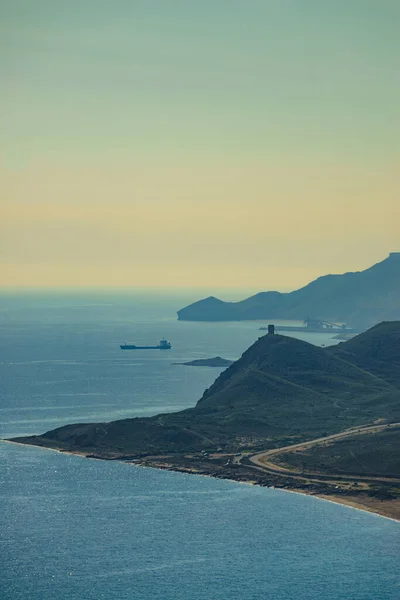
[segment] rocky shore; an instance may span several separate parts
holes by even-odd
[[[400,497],[392,497],[390,492],[380,487],[374,490],[368,490],[363,487],[357,489],[357,481],[350,487],[339,481],[325,482],[317,482],[305,479],[304,481],[294,480],[292,478],[268,473],[245,464],[233,463],[234,457],[217,457],[209,460],[198,457],[181,456],[177,457],[165,456],[163,457],[148,457],[132,461],[134,464],[149,467],[200,475],[229,480],[315,496],[320,498],[377,514],[400,522]]]
[[[354,480],[352,487],[340,481],[329,481],[317,482],[305,478],[301,481],[282,475],[265,471],[251,464],[248,457],[221,454],[205,455],[203,453],[194,455],[179,454],[135,457],[118,453],[114,451],[94,453],[66,450],[62,448],[45,446],[46,449],[93,459],[104,460],[116,460],[140,466],[223,479],[313,496],[377,514],[400,522],[400,495],[394,496],[382,486],[372,490],[364,487]]]

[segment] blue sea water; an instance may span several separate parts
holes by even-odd
[[[153,470],[120,463],[91,460],[50,451],[1,442],[0,447],[0,598],[7,600],[151,600],[228,600],[245,599],[336,600],[397,600],[400,596],[398,568],[400,525],[381,517],[305,496],[197,476]],[[93,294],[6,296],[0,297],[0,370],[2,394],[0,409],[1,437],[37,433],[71,422],[103,421],[176,410],[193,405],[218,374],[221,369],[191,368],[172,363],[217,355],[235,359],[260,335],[258,323],[205,324],[176,322],[175,311],[193,298],[169,295]],[[123,341],[151,344],[164,336],[172,341],[172,350],[123,352],[118,347]],[[328,335],[303,335],[304,339],[323,344],[334,343]]]

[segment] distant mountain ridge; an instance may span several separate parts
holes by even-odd
[[[347,322],[354,326],[366,328],[383,320],[400,320],[400,252],[392,252],[386,259],[363,271],[346,273],[338,275],[325,275],[311,282],[304,287],[289,293],[281,293],[276,291],[262,292],[238,302],[225,302],[212,296],[196,302],[181,309],[177,312],[179,320],[200,321],[226,321],[280,319],[303,319],[308,316],[329,321]]]

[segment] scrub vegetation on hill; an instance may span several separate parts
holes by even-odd
[[[314,446],[306,450],[283,453],[279,455],[279,463],[295,469],[328,474],[332,473],[355,476],[362,476],[399,477],[400,473],[400,461],[399,442],[400,430],[388,428],[384,430],[340,439],[322,445]]]

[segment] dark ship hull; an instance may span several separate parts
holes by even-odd
[[[124,350],[132,350],[136,349],[140,350],[147,349],[170,349],[171,347],[172,346],[167,347],[155,346],[142,346],[130,345],[124,344],[126,345],[120,345],[120,348]]]
[[[171,345],[169,341],[162,339],[164,340],[161,340],[159,345],[155,346],[137,346],[132,344],[128,344],[120,345],[120,349],[125,350],[143,350],[152,349],[167,350],[171,349]]]

